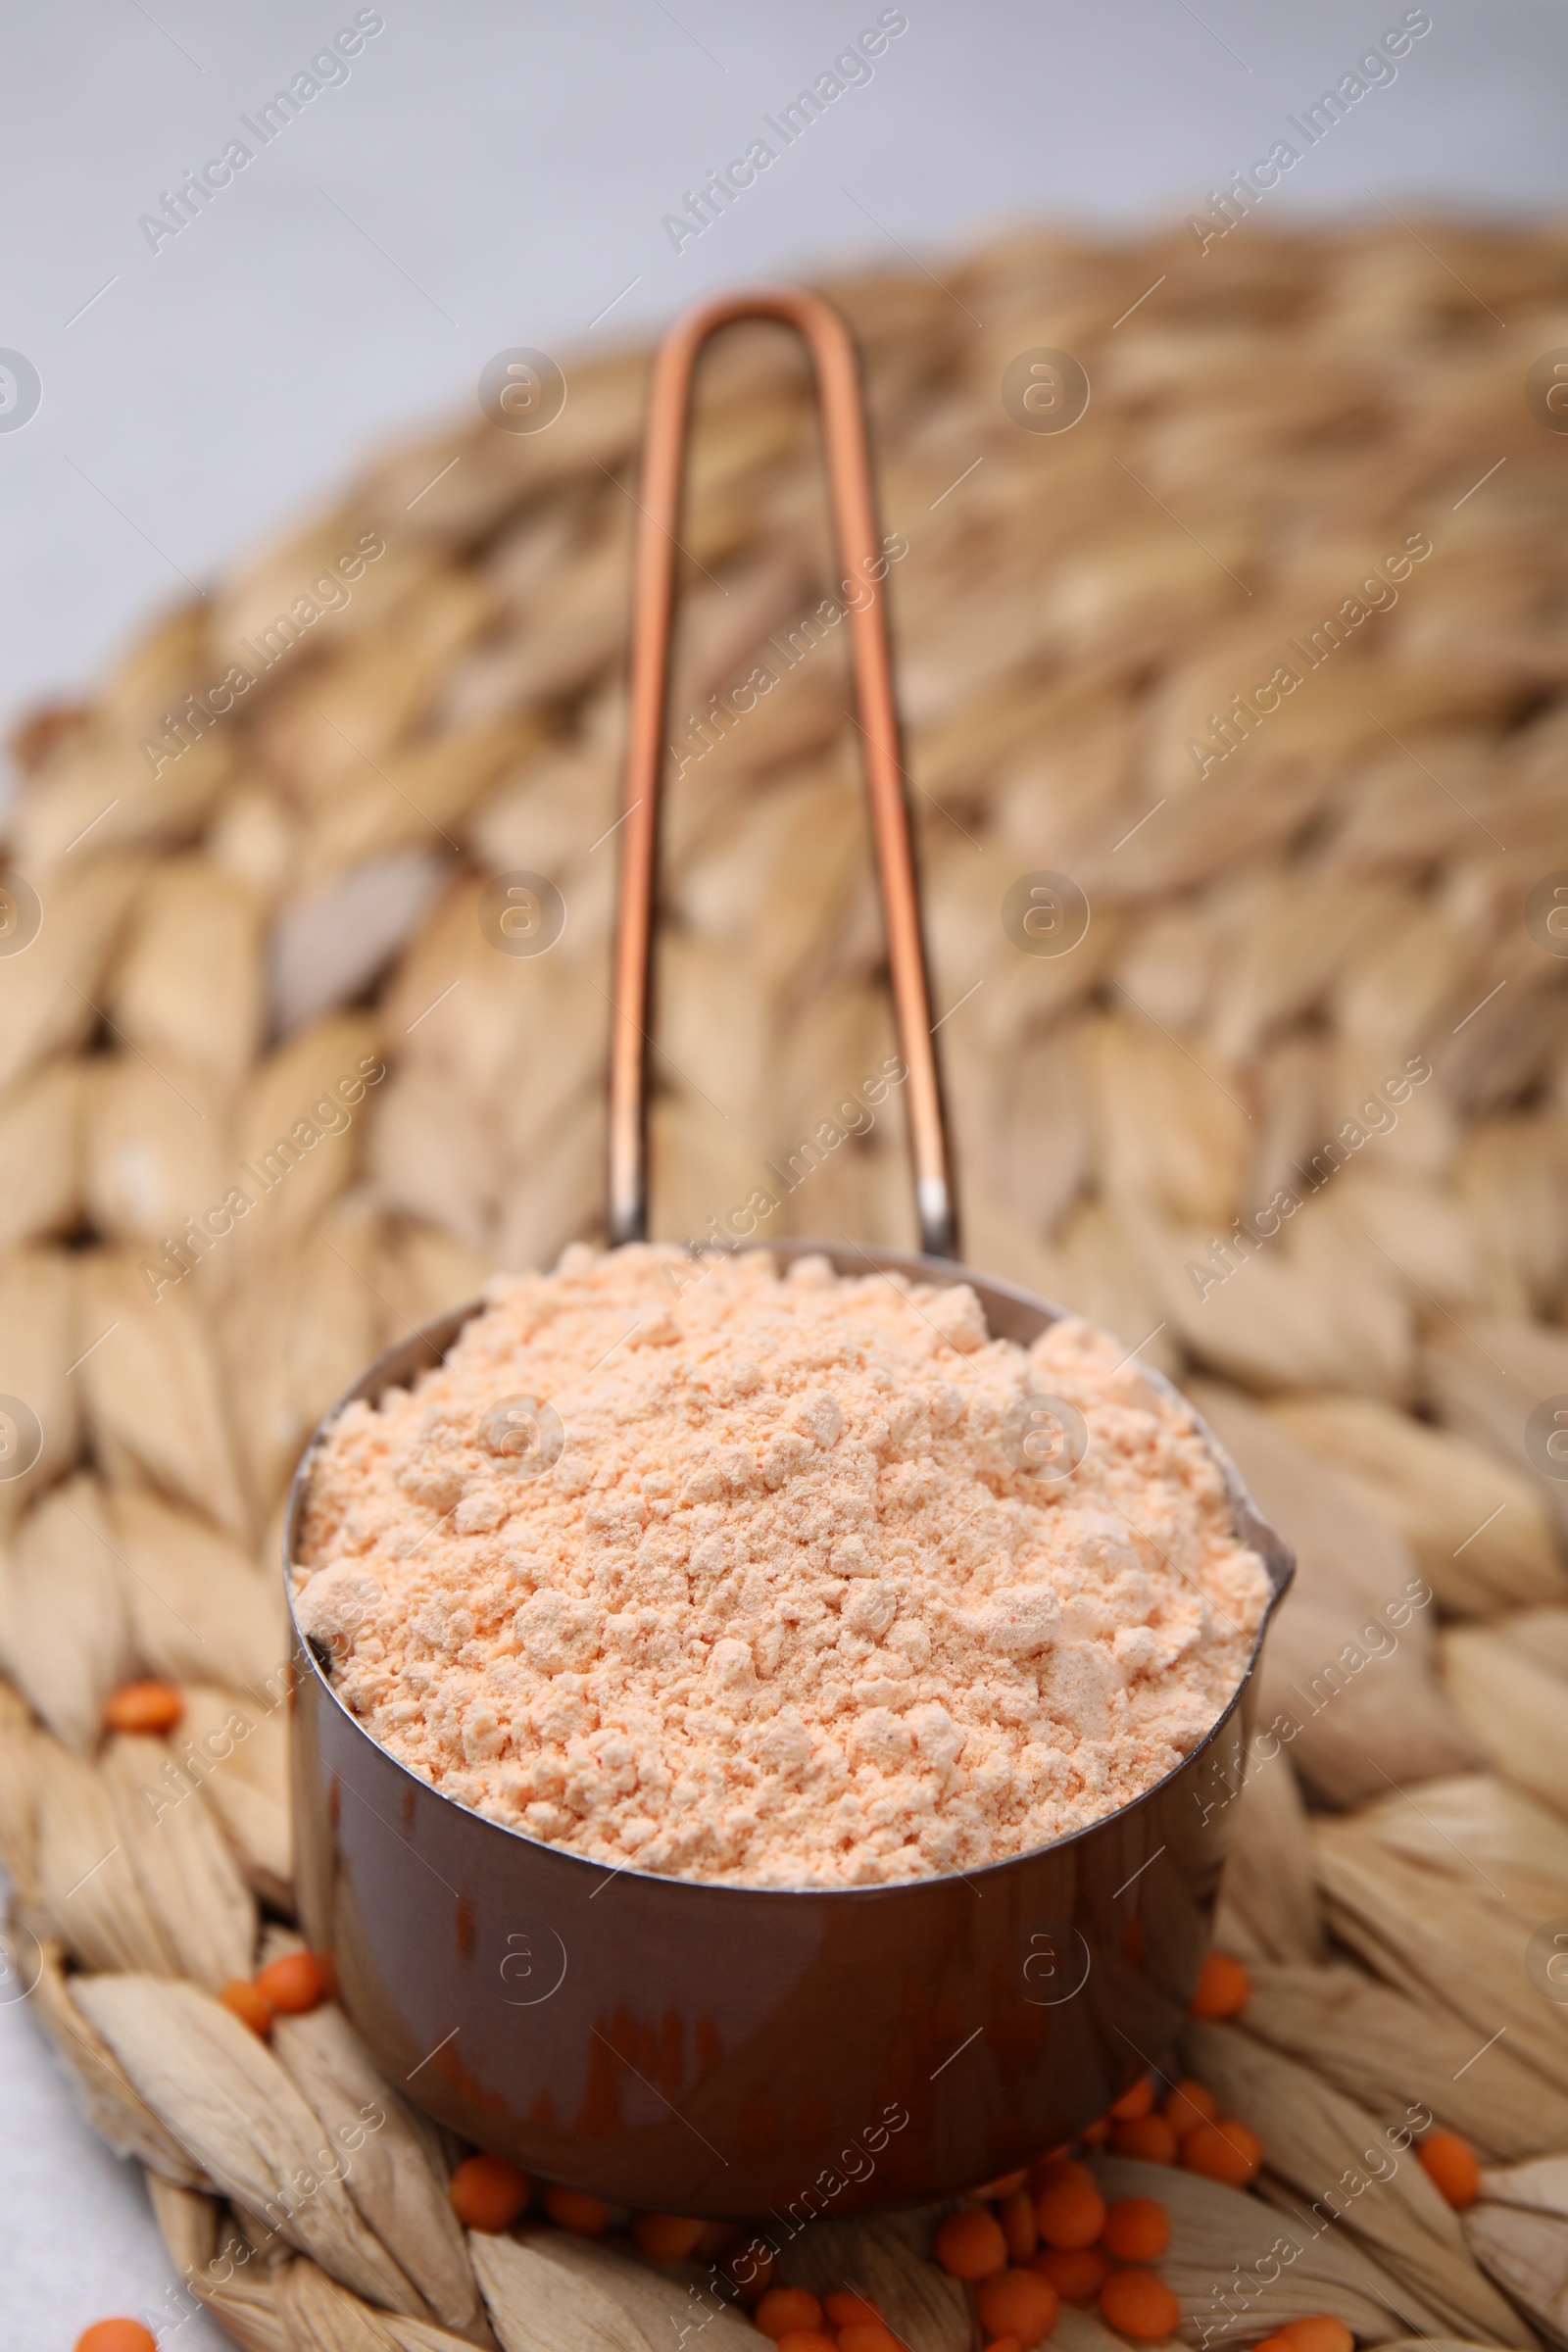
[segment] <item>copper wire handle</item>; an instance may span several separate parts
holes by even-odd
[[[824,299],[809,291],[782,285],[740,290],[694,306],[670,329],[656,359],[649,403],[635,561],[628,716],[610,1070],[609,1165],[610,1233],[613,1244],[647,1238],[647,1090],[655,887],[664,754],[672,615],[691,387],[697,355],[713,331],[738,319],[772,319],[798,329],[812,358],[823,425],[838,557],[843,577],[872,579],[882,552],[876,528],[865,419],[855,347],[845,320]],[[887,633],[881,599],[850,608],[851,648],[883,907],[899,1048],[907,1072],[908,1128],[922,1250],[928,1255],[955,1256],[957,1242]]]

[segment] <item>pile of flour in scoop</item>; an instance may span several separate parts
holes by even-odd
[[[572,1247],[554,1273],[498,1278],[441,1368],[339,1415],[313,1460],[295,1580],[296,1611],[348,1705],[394,1756],[465,1806],[605,1865],[757,1886],[866,1886],[981,1865],[1044,1844],[1115,1809],[1154,1784],[1206,1735],[1245,1673],[1269,1591],[1261,1560],[1236,1539],[1220,1473],[1186,1409],[1081,1320],[1059,1322],[1028,1349],[990,1339],[972,1290],[836,1276],[823,1258],[799,1259],[781,1279],[764,1251],[700,1264],[671,1250],[634,1245],[607,1254]],[[1076,1469],[1032,1467],[1023,1400],[1041,1392],[1075,1406],[1089,1438]]]

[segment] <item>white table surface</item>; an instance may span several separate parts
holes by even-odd
[[[708,170],[735,154],[879,12],[878,0],[767,9],[710,1],[383,0],[384,29],[182,233],[150,251],[138,219],[357,16],[353,0],[276,0],[257,11],[186,0],[66,0],[9,17],[0,110],[7,250],[0,339],[37,368],[42,405],[24,429],[0,433],[0,509],[10,605],[0,636],[0,717],[44,695],[81,690],[150,612],[313,505],[373,442],[472,407],[479,368],[499,348],[622,338],[722,281],[829,263],[932,263],[1004,221],[1041,216],[1128,226],[1180,219],[1404,15],[1404,0],[1321,0],[1309,11],[1275,0],[1116,0],[1095,9],[1045,0],[906,0],[907,30],[722,220],[677,254],[660,223]],[[1561,123],[1568,20],[1544,0],[1428,0],[1433,29],[1278,190],[1278,214],[1428,205],[1562,216],[1568,177]],[[24,2005],[0,2007],[0,2330],[7,2352],[64,2352],[91,2317],[157,2308],[171,2278],[134,2167],[118,2165],[80,2120]],[[200,2352],[226,2340],[199,2314],[162,2339]]]

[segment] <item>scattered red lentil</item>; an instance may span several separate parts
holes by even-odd
[[[1166,2206],[1158,2200],[1148,2196],[1132,2196],[1115,2201],[1109,2206],[1100,2243],[1116,2261],[1144,2263],[1157,2260],[1171,2241],[1171,2222]]]
[[[1004,2232],[1010,2260],[1016,2263],[1025,2260],[1035,2249],[1038,2239],[1034,2199],[1026,2188],[1020,2187],[1000,2201],[998,2208],[998,2218]]]
[[[1472,2148],[1462,2136],[1450,2131],[1437,2131],[1429,2133],[1418,2143],[1416,2153],[1423,2168],[1444,2198],[1452,2208],[1461,2209],[1474,2202],[1480,2187],[1480,2166]]]
[[[936,2259],[952,2276],[977,2281],[1004,2269],[1008,2252],[1002,2228],[993,2215],[981,2208],[966,2208],[948,2217],[939,2227],[935,2242]]]
[[[1041,2341],[1054,2326],[1058,2310],[1058,2294],[1051,2282],[1029,2268],[1008,2269],[982,2281],[976,2293],[976,2308],[982,2326],[991,2336],[1014,2335],[1025,2350]]]
[[[220,2004],[259,2036],[265,2039],[271,2030],[275,2013],[271,2004],[254,1982],[236,1979],[224,1984],[217,1996]]]
[[[668,2264],[685,2259],[693,2252],[703,2228],[701,2220],[652,2213],[637,2213],[632,2219],[631,2231],[634,2241],[646,2258],[660,2264]]]
[[[560,2184],[552,2184],[544,2189],[543,2202],[550,2219],[568,2231],[589,2236],[598,2236],[608,2229],[610,2216],[607,2204],[597,2196]]]
[[[171,1731],[181,1721],[185,1705],[178,1688],[167,1682],[150,1679],[123,1684],[109,1695],[103,1718],[107,1730],[122,1733],[159,1735]],[[137,2326],[136,2322],[112,2322],[103,2325]]]
[[[1245,2007],[1251,1990],[1250,1975],[1243,1963],[1228,1953],[1213,1949],[1205,1956],[1190,2005],[1190,2014],[1199,2019],[1210,2021],[1226,2019],[1237,2014]]]
[[[1174,2085],[1163,2103],[1161,2112],[1172,2125],[1180,2141],[1202,2123],[1216,2121],[1219,2107],[1212,2093],[1201,2083],[1190,2079],[1183,2079]]]
[[[1150,2271],[1128,2270],[1113,2273],[1102,2289],[1099,2300],[1101,2312],[1107,2322],[1122,2333],[1143,2340],[1155,2340],[1172,2334],[1180,2322],[1180,2308],[1174,2292]]]
[[[776,2342],[790,2332],[821,2332],[823,2326],[823,2309],[816,2296],[802,2287],[774,2287],[765,2292],[756,2308],[753,2321],[760,2331]]]
[[[1353,2352],[1354,2335],[1343,2321],[1327,2315],[1304,2317],[1285,2323],[1277,2332],[1289,2352]]]
[[[1248,2127],[1232,2118],[1202,2125],[1187,2135],[1181,2147],[1181,2165],[1207,2178],[1238,2188],[1249,2184],[1261,2166],[1261,2144]]]
[[[257,1989],[273,2009],[290,2014],[306,2013],[318,2006],[326,1995],[325,1978],[318,1956],[307,1949],[284,1955],[259,1971],[254,1981]]]
[[[1065,2301],[1089,2302],[1095,2299],[1109,2274],[1110,2265],[1105,2255],[1097,2247],[1071,2248],[1042,2247],[1030,2258],[1028,2266],[1053,2283]]]
[[[1105,2216],[1104,2201],[1091,2177],[1063,2179],[1042,2189],[1036,2203],[1036,2216],[1041,2237],[1049,2245],[1060,2248],[1078,2248],[1093,2245],[1101,2234]]]
[[[899,2340],[882,2321],[870,2322],[855,2322],[841,2327],[838,2331],[839,2352],[905,2352]]]
[[[741,2249],[721,2266],[734,2284],[741,2304],[749,2306],[756,2304],[772,2283],[774,2259],[771,2249],[760,2246],[755,2240],[746,2240]]]
[[[464,2226],[489,2234],[506,2231],[527,2203],[531,2192],[528,2178],[507,2159],[479,2151],[457,2165],[449,2184],[449,2199],[456,2216]]]

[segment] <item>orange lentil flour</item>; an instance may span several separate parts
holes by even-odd
[[[606,1254],[573,1246],[553,1273],[499,1277],[440,1368],[338,1416],[312,1462],[295,1581],[296,1612],[348,1706],[397,1758],[450,1796],[497,1821],[604,1864],[745,1885],[865,1886],[985,1864],[1054,1840],[1135,1798],[1176,1765],[1211,1728],[1246,1669],[1267,1595],[1261,1561],[1236,1538],[1221,1474],[1186,1407],[1080,1319],[1063,1319],[1026,1349],[989,1337],[972,1290],[835,1274],[823,1258],[798,1259],[782,1277],[761,1250],[703,1264],[672,1249],[635,1245]],[[1088,1429],[1088,1449],[1069,1475],[1048,1476],[1017,1444],[1019,1401],[1040,1394],[1068,1401]],[[520,1396],[550,1407],[564,1441],[518,1459],[504,1403]]]

